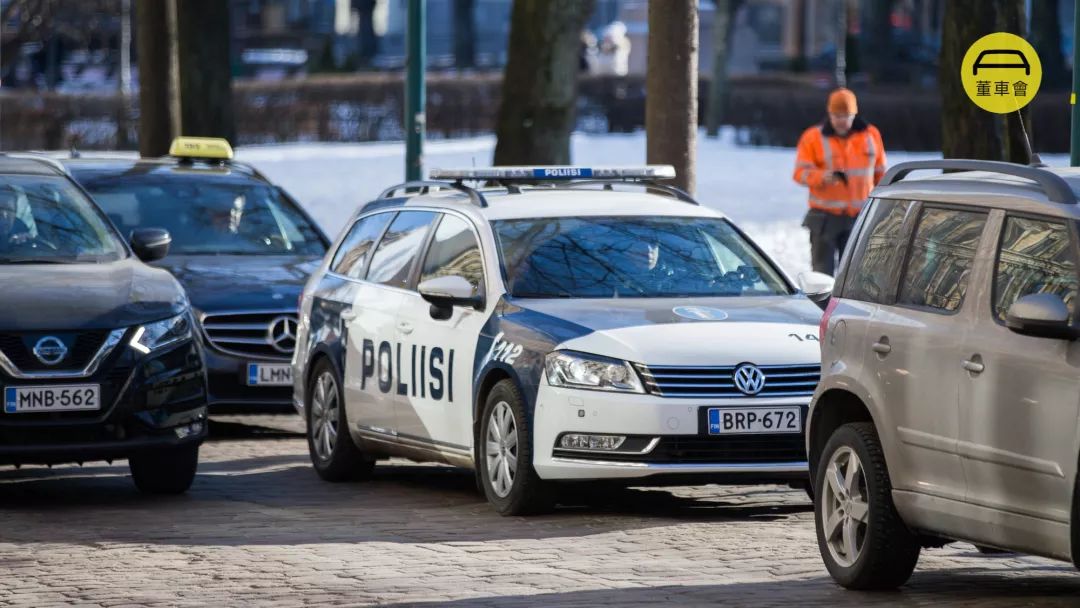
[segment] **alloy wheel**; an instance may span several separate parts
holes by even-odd
[[[312,445],[318,458],[323,461],[327,461],[331,459],[337,439],[338,431],[338,392],[335,379],[332,373],[328,371],[321,374],[316,381],[311,406],[311,425]]]
[[[503,498],[509,495],[513,487],[517,467],[518,451],[518,437],[516,421],[512,408],[506,401],[500,401],[493,409],[488,421],[485,451],[489,483],[497,496]]]
[[[822,493],[822,524],[825,540],[831,555],[838,565],[848,568],[853,566],[859,558],[865,542],[869,517],[869,507],[864,468],[858,456],[852,448],[845,446],[834,452],[826,469]]]

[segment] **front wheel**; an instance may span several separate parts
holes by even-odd
[[[181,494],[187,491],[193,482],[197,470],[199,443],[187,443],[179,446],[133,454],[129,459],[129,468],[134,482],[139,491],[146,494],[161,494],[170,495]]]
[[[334,482],[366,479],[371,477],[376,461],[364,454],[354,443],[349,433],[342,388],[335,369],[327,360],[322,359],[315,366],[307,392],[307,437],[310,457],[317,474],[324,480]]]
[[[891,483],[879,439],[872,423],[851,423],[838,428],[826,444],[815,478],[815,523],[820,551],[826,566],[835,581],[845,588],[860,590],[887,590],[901,586],[910,578],[919,557],[920,545],[916,536],[908,530],[895,508],[891,494]]]
[[[522,515],[540,513],[551,509],[555,504],[550,486],[538,477],[532,465],[532,454],[531,427],[525,413],[524,402],[515,384],[509,380],[502,380],[493,387],[486,400],[479,429],[478,444],[478,478],[487,499],[501,515]]]

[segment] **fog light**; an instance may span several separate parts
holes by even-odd
[[[179,439],[184,439],[191,436],[197,435],[203,431],[203,424],[200,420],[191,424],[178,427],[173,430]]]
[[[625,436],[605,435],[577,434],[564,434],[560,440],[560,447],[568,449],[611,450],[616,450],[623,444],[626,438]]]

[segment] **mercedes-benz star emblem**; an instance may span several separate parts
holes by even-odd
[[[737,388],[746,395],[755,395],[761,392],[765,386],[766,382],[765,374],[757,367],[751,364],[743,364],[736,368],[733,375],[734,382]]]
[[[268,327],[267,338],[268,343],[276,350],[284,354],[291,354],[295,347],[297,328],[297,321],[291,317],[283,316],[273,319]]]
[[[50,366],[60,363],[67,355],[68,349],[64,343],[58,338],[54,336],[44,336],[33,347],[32,351],[36,358],[43,364]]]

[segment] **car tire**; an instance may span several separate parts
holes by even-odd
[[[827,443],[820,461],[815,479],[815,526],[820,552],[830,574],[839,585],[852,590],[891,590],[903,585],[910,577],[917,563],[921,547],[917,536],[908,529],[897,512],[891,496],[891,484],[882,448],[873,423],[860,422],[844,425],[835,431]]]
[[[143,494],[166,495],[175,495],[185,493],[192,484],[197,470],[199,443],[188,443],[175,447],[137,453],[129,456],[129,468],[135,485]]]
[[[550,511],[554,506],[554,491],[551,484],[539,478],[532,465],[533,455],[531,422],[526,414],[524,401],[513,381],[506,379],[497,383],[488,394],[481,416],[477,440],[477,473],[485,496],[500,514],[507,516],[536,514]]]
[[[324,358],[315,365],[306,393],[306,434],[310,457],[317,474],[324,480],[332,482],[354,481],[367,479],[372,476],[375,465],[375,459],[361,451],[355,444],[348,430],[347,418],[341,381],[335,368]]]

